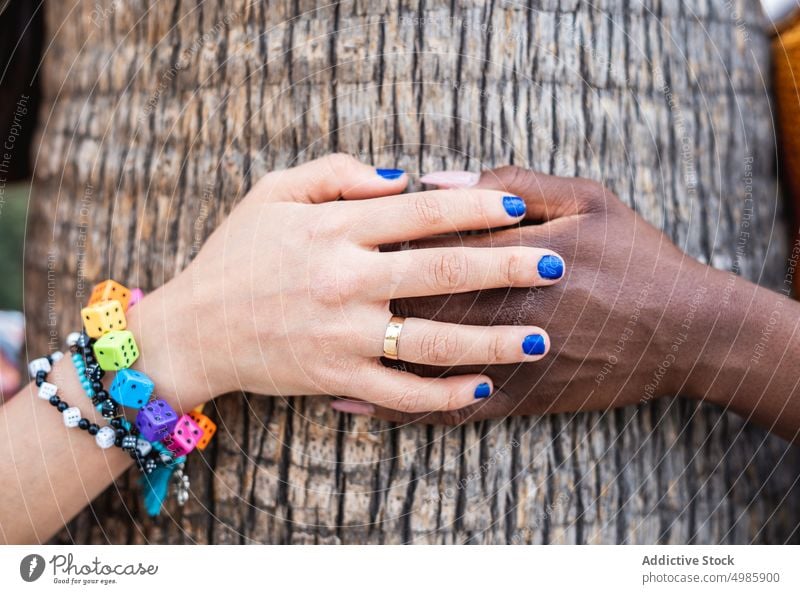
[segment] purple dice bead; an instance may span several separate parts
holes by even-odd
[[[170,435],[164,441],[164,445],[177,456],[184,456],[191,452],[202,438],[204,433],[202,429],[187,414],[181,416]]]
[[[171,433],[177,422],[178,416],[174,410],[162,399],[155,399],[147,404],[139,410],[136,419],[136,424],[142,436],[149,441],[160,441]]]

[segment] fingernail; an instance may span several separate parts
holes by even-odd
[[[564,272],[564,263],[560,257],[551,255],[545,255],[539,260],[537,268],[540,277],[547,279],[557,279],[562,277]]]
[[[522,344],[522,350],[527,355],[540,355],[544,353],[546,349],[546,344],[543,336],[539,334],[532,334],[525,337]]]
[[[346,413],[364,415],[372,415],[375,409],[373,405],[367,403],[345,400],[333,400],[330,406],[335,410]]]
[[[376,173],[383,178],[389,180],[394,180],[400,178],[404,173],[404,171],[400,169],[391,169],[377,168]]]
[[[434,185],[445,188],[464,188],[471,187],[477,184],[480,178],[480,174],[466,171],[441,171],[424,174],[419,181],[425,184]]]
[[[473,396],[477,399],[482,399],[488,397],[491,393],[491,389],[489,383],[480,383],[476,388]]]
[[[524,215],[526,211],[526,206],[524,201],[520,197],[514,196],[503,196],[503,206],[508,214],[513,217],[518,217]]]

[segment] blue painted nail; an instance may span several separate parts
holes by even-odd
[[[377,168],[376,173],[383,178],[389,180],[393,180],[397,179],[403,175],[404,171],[400,169],[391,169]]]
[[[543,336],[538,334],[533,334],[525,337],[522,344],[522,350],[527,355],[540,355],[544,353],[546,349],[546,344]]]
[[[550,279],[557,279],[562,277],[564,272],[564,263],[560,257],[551,255],[545,255],[538,261],[538,273],[541,278]]]
[[[480,383],[476,388],[473,396],[477,399],[485,398],[489,396],[491,392],[490,385],[487,383]]]
[[[503,196],[503,206],[508,214],[513,217],[518,217],[524,215],[526,211],[526,206],[524,201],[520,197],[514,196]]]

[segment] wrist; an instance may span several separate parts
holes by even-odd
[[[147,374],[155,384],[155,394],[169,403],[178,413],[185,412],[223,393],[224,388],[215,381],[217,372],[204,355],[205,345],[195,323],[196,314],[195,305],[185,287],[183,275],[179,276],[148,295],[127,313],[128,329],[132,331],[138,344],[140,355],[133,368]]]
[[[691,334],[692,347],[689,351],[691,355],[686,376],[685,396],[726,407],[746,372],[749,350],[741,348],[748,340],[757,322],[748,312],[752,312],[756,301],[763,299],[764,290],[731,272],[704,267],[702,281],[708,289],[708,295],[695,329]]]
[[[663,396],[679,396],[698,399],[707,397],[708,381],[716,371],[722,338],[715,329],[719,323],[718,317],[724,310],[719,303],[726,275],[722,272],[694,261],[682,262],[673,293],[665,312],[664,319],[667,323],[658,342],[664,361],[671,363]]]

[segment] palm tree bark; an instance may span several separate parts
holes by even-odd
[[[77,308],[95,280],[110,276],[150,290],[185,267],[206,237],[261,174],[332,151],[347,151],[380,166],[398,166],[413,172],[447,168],[475,170],[512,163],[551,173],[598,178],[696,258],[774,288],[782,284],[787,252],[785,218],[776,181],[775,142],[769,100],[769,46],[755,2],[716,0],[606,0],[600,8],[575,0],[534,0],[527,5],[488,1],[339,2],[317,9],[313,3],[279,0],[267,4],[238,0],[221,3],[163,0],[153,3],[68,1],[48,3],[41,120],[35,155],[35,182],[27,249],[26,301],[33,353],[57,344],[78,323]],[[331,413],[326,399],[282,400],[229,394],[207,407],[221,426],[211,448],[188,464],[195,495],[184,508],[171,507],[158,521],[144,520],[132,474],[105,493],[57,538],[58,542],[171,543],[730,543],[799,541],[798,456],[791,446],[718,409],[677,399],[609,412],[507,419],[458,427],[390,427],[380,422]]]

